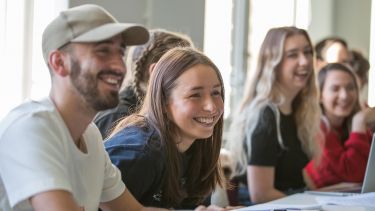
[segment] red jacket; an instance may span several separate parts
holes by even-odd
[[[325,129],[324,122],[321,123],[325,138],[325,142],[322,157],[320,163],[316,166],[314,159],[308,163],[304,169],[316,187],[318,188],[343,182],[363,182],[365,171],[369,154],[371,142],[371,133],[364,134],[366,133],[351,132],[348,139],[342,144],[337,133],[331,130]]]

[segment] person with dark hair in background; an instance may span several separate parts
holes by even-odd
[[[327,64],[330,63],[343,63],[350,64],[351,59],[351,55],[350,55],[347,42],[343,39],[339,37],[328,37],[320,41],[315,45],[316,61],[315,69],[318,71]]]
[[[308,165],[304,168],[304,178],[309,188],[314,189],[343,182],[354,182],[361,183],[364,178],[365,171],[370,149],[372,132],[369,129],[369,125],[375,123],[375,108],[360,109],[358,97],[358,87],[356,82],[356,78],[349,66],[338,63],[331,63],[322,68],[318,74],[319,86],[321,94],[320,97],[320,103],[323,114],[321,124],[321,129],[324,135],[323,145],[324,149],[321,158],[310,161]]]
[[[120,92],[120,103],[114,108],[99,112],[95,118],[94,121],[98,127],[104,139],[109,135],[111,130],[118,121],[136,111],[138,107],[142,104],[150,76],[154,66],[164,53],[175,47],[186,47],[193,46],[191,39],[185,35],[161,29],[154,29],[149,31],[150,35],[150,39],[147,43],[129,48],[127,54],[126,54],[128,66],[131,75],[128,75],[124,83],[125,87]]]
[[[361,107],[364,108],[368,107],[368,75],[370,67],[369,61],[364,56],[360,51],[356,50],[352,50],[350,51],[352,56],[351,65],[354,72],[358,80],[359,92],[359,98]]]

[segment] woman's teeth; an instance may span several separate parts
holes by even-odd
[[[214,118],[212,117],[200,117],[195,119],[197,120],[197,121],[202,123],[209,124],[214,122]]]

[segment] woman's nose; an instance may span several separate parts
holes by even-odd
[[[204,106],[204,110],[212,112],[215,112],[217,108],[217,107],[213,98],[212,97],[208,97],[205,99]]]
[[[339,93],[340,98],[345,99],[348,97],[348,91],[345,89],[341,89]]]
[[[305,54],[301,53],[299,57],[299,64],[302,66],[304,66],[308,64],[309,60]]]

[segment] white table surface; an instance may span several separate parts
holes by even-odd
[[[315,198],[317,195],[308,194],[304,193],[300,193],[298,194],[294,194],[280,199],[265,203],[251,206],[239,209],[237,210],[240,211],[247,211],[256,210],[260,211],[267,210],[271,210],[276,207],[281,205],[283,206],[294,205],[304,207],[312,207],[317,206],[319,205]],[[310,211],[314,210],[333,211],[375,211],[375,207],[368,207],[350,206],[328,205],[324,205],[319,208],[306,209],[299,209],[301,210]]]

